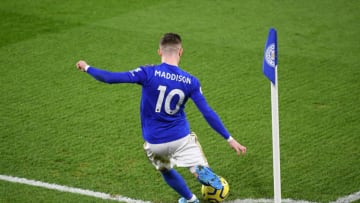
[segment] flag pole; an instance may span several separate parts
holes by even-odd
[[[276,64],[275,71],[275,84],[271,83],[270,81],[271,87],[271,94],[272,116],[272,131],[273,153],[273,168],[274,190],[274,202],[277,203],[281,203],[281,187],[280,166],[280,150],[279,129],[279,120],[278,99],[278,92],[277,71],[277,66]]]
[[[270,80],[271,88],[271,97],[272,125],[273,163],[273,168],[274,190],[274,203],[281,203],[281,195],[280,160],[280,151],[279,128],[279,121],[278,98],[278,84],[277,73],[278,61],[277,36],[277,32],[273,27],[269,31],[268,37],[265,45],[263,65],[263,72],[266,77]]]

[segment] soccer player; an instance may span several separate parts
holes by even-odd
[[[219,177],[211,170],[198,141],[195,133],[191,131],[184,110],[186,102],[191,98],[210,126],[226,140],[231,148],[235,150],[238,155],[246,153],[246,147],[237,142],[229,133],[224,126],[218,116],[207,103],[202,93],[200,83],[198,79],[190,74],[179,68],[179,64],[183,51],[181,37],[175,33],[167,33],[161,38],[158,53],[161,58],[161,64],[141,66],[134,70],[126,72],[111,72],[90,66],[83,60],[77,61],[76,67],[80,70],[86,72],[99,81],[111,84],[114,83],[135,83],[142,86],[142,95],[140,107],[142,134],[144,141],[145,139],[144,149],[149,160],[162,175],[164,181],[180,195],[179,203],[198,203],[199,201],[195,195],[191,192],[182,176],[173,167],[187,167],[194,175],[200,183],[220,189],[222,185]]]

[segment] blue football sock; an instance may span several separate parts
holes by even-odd
[[[162,175],[166,183],[176,191],[180,195],[188,200],[192,198],[193,194],[192,193],[186,184],[185,180],[182,177],[176,170],[172,169],[169,170],[165,172],[161,172]]]

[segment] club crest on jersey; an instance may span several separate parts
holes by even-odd
[[[275,50],[275,44],[273,43],[271,44],[267,47],[267,48],[265,52],[265,60],[268,65],[275,68],[275,59],[276,55]]]

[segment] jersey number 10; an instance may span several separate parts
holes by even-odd
[[[159,94],[156,105],[155,110],[157,113],[161,112],[162,106],[163,105],[164,105],[164,109],[167,114],[172,115],[176,114],[179,110],[184,101],[185,95],[183,91],[179,89],[175,89],[171,90],[166,96],[165,94],[167,87],[168,86],[164,86],[160,85],[159,86],[157,90],[159,90]],[[179,99],[175,107],[175,109],[171,109],[171,105],[170,107],[171,102],[176,95],[178,95]],[[164,100],[165,98],[165,102],[164,104]]]

